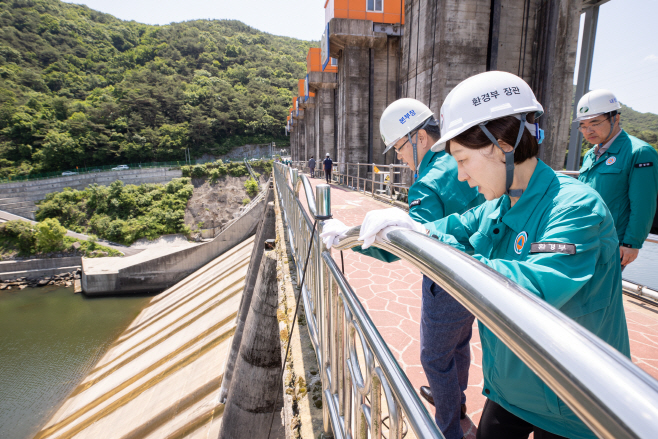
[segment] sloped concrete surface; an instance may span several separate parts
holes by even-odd
[[[223,405],[217,402],[227,355],[235,328],[235,319],[242,296],[246,273],[254,241],[253,237],[231,249],[179,283],[152,299],[150,303],[121,335],[86,378],[74,391],[36,437],[40,439],[88,438],[97,439],[177,438],[216,438],[222,421]]]

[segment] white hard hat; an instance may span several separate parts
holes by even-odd
[[[414,130],[421,127],[428,118],[433,117],[433,113],[428,107],[418,100],[410,98],[402,98],[391,103],[384,111],[380,119],[380,131],[382,140],[386,146],[384,154],[390,150],[400,139]]]
[[[614,94],[608,90],[602,89],[598,89],[589,92],[582,96],[577,105],[577,116],[575,121],[581,121],[593,118],[598,116],[604,114],[620,110],[621,106]]]
[[[438,142],[432,147],[433,152],[444,150],[446,142],[476,125],[507,116],[531,113],[537,118],[543,114],[543,108],[526,82],[522,79],[510,73],[498,71],[490,71],[473,76],[463,81],[450,91],[441,108],[439,123],[442,135]],[[529,130],[533,131],[532,124],[528,124]],[[534,134],[539,137],[535,127]]]
[[[331,155],[328,153],[326,153],[326,157],[329,157]]]

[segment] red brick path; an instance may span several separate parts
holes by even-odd
[[[348,280],[402,368],[416,389],[427,383],[420,361],[419,327],[421,304],[421,273],[403,260],[390,264],[350,251],[344,251],[345,274]],[[658,308],[625,296],[624,300],[631,341],[632,360],[644,370],[658,380]],[[467,439],[473,439],[485,400],[482,394],[483,380],[481,363],[482,355],[476,320],[471,343],[472,358],[467,393],[468,418],[461,423]],[[331,200],[333,217],[350,226],[360,225],[368,211],[390,207],[384,203],[340,186],[332,185]],[[313,186],[324,183],[323,179],[310,179]],[[333,250],[334,260],[340,261],[339,251]],[[428,410],[433,413],[432,407],[428,404]]]

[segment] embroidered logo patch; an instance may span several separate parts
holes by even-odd
[[[609,165],[607,166],[614,164],[616,161],[616,157],[612,156],[613,157],[609,157],[606,161],[606,165]]]
[[[417,199],[415,200],[410,203],[410,207],[413,207],[421,204],[421,200],[419,199]]]
[[[653,166],[653,162],[647,162],[645,163],[638,163],[634,165],[637,168],[651,167]]]
[[[522,232],[518,234],[515,240],[514,245],[514,249],[517,254],[521,254],[521,253],[526,242],[528,238],[527,232],[523,231]]]

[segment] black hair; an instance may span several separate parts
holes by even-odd
[[[486,127],[496,139],[500,139],[511,146],[515,145],[519,130],[519,124],[523,122],[513,116],[508,116],[493,120],[487,123]],[[477,124],[455,137],[453,140],[467,148],[472,149],[480,149],[491,146],[492,142]],[[518,164],[538,155],[539,151],[539,146],[535,137],[524,127],[522,137],[517,148],[514,153],[514,162]],[[527,114],[527,120],[530,124],[534,122],[534,114]],[[446,143],[446,150],[450,155],[450,146],[451,140]]]

